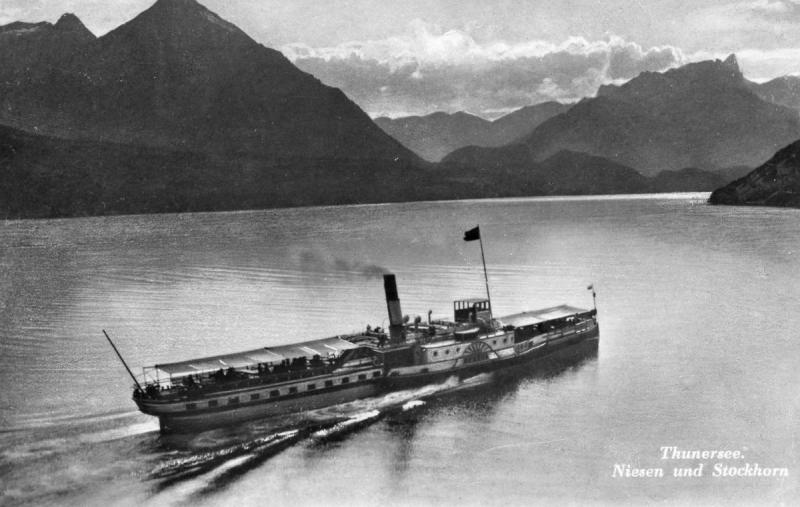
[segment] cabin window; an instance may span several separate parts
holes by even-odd
[[[297,387],[291,387],[290,386],[289,391],[290,394],[297,393],[298,390]]]
[[[251,394],[250,396],[250,400],[257,400],[261,397],[260,396],[257,392],[256,394]]]
[[[459,353],[460,352],[460,348],[456,348],[456,353]]]
[[[502,342],[504,344],[508,343],[507,342],[507,338],[504,338]]]
[[[274,390],[270,391],[270,397],[278,397],[280,394],[279,390]]]
[[[217,407],[218,405],[218,400],[211,400],[208,402],[208,406],[211,407]]]
[[[434,351],[433,354],[434,357],[438,356],[438,351]]]
[[[228,399],[228,403],[229,405],[238,404],[239,402],[239,398],[238,396],[236,397],[232,397]]]
[[[497,340],[493,340],[493,345],[497,345]]]
[[[195,403],[187,403],[186,405],[186,409],[189,410],[193,410],[197,408],[197,404]]]
[[[364,374],[362,374],[358,376],[358,380],[366,380],[367,378],[368,377]]]
[[[307,386],[307,390],[314,390],[316,389],[316,385],[314,384],[308,384]]]
[[[325,381],[325,387],[332,387],[334,384],[332,380],[329,380]]]
[[[445,354],[449,355],[450,354],[450,350],[448,348],[446,351],[445,349]]]
[[[349,377],[343,377],[341,380],[341,384],[345,384],[349,383]]]
[[[381,372],[380,371],[376,371],[374,372],[373,373],[373,378],[376,378],[381,376]]]

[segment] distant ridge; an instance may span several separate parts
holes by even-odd
[[[664,170],[676,171],[690,166],[712,171],[737,166],[754,167],[781,146],[800,136],[800,118],[797,111],[763,101],[750,89],[738,66],[734,55],[726,59],[693,63],[661,73],[646,72],[620,86],[604,86],[599,89],[597,97],[583,100],[564,113],[545,121],[520,143],[527,147],[531,160],[543,160],[562,150],[578,151],[603,157],[634,168],[651,177]],[[458,150],[443,160],[467,165],[475,152]],[[493,152],[495,157],[518,156],[519,148],[510,146],[508,156],[502,150]]]
[[[424,116],[411,116],[392,119],[384,117],[377,118],[375,122],[386,132],[407,147],[426,160],[434,162],[441,160],[447,154],[459,148],[470,146],[495,147],[513,142],[529,134],[544,121],[568,110],[571,105],[555,102],[547,102],[521,108],[493,121],[489,121],[474,115],[462,112],[452,113],[437,112]]]
[[[751,89],[763,99],[763,100],[795,109],[800,111],[800,77],[796,76],[783,76],[760,84],[754,83],[751,84]]]

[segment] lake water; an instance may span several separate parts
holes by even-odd
[[[800,210],[707,206],[707,194],[460,201],[240,212],[0,222],[0,504],[305,505],[519,505],[560,503],[795,504],[800,500],[798,430],[800,398]],[[563,370],[497,383],[490,375],[400,392],[307,415],[322,424],[313,435],[298,421],[260,421],[189,436],[159,436],[157,420],[138,413],[131,399],[131,381],[100,332],[106,328],[134,370],[157,363],[338,334],[387,323],[381,272],[395,272],[404,314],[449,317],[454,299],[485,294],[479,244],[462,242],[463,230],[481,224],[495,315],[566,303],[591,308],[590,283],[596,287],[601,334],[598,354]],[[663,460],[659,449],[665,445],[687,450],[739,451],[738,459]],[[713,465],[778,467],[778,476],[713,477]],[[665,477],[614,477],[624,467],[663,469]],[[702,477],[672,477],[673,466],[695,468],[703,463]],[[326,427],[323,421],[350,417],[359,424]]]

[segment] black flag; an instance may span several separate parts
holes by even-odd
[[[480,238],[480,231],[479,227],[476,227],[472,229],[465,232],[464,237],[464,241],[470,241],[479,240]]]

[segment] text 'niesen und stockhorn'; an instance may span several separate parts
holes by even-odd
[[[769,467],[756,463],[751,463],[746,461],[744,450],[701,450],[681,449],[675,446],[661,446],[659,450],[659,459],[663,461],[691,461],[695,463],[687,464],[676,463],[672,466],[661,466],[647,467],[635,466],[628,463],[614,463],[612,473],[612,478],[658,478],[669,477],[682,478],[713,477],[717,478],[728,477],[788,477],[790,471],[785,467]]]

